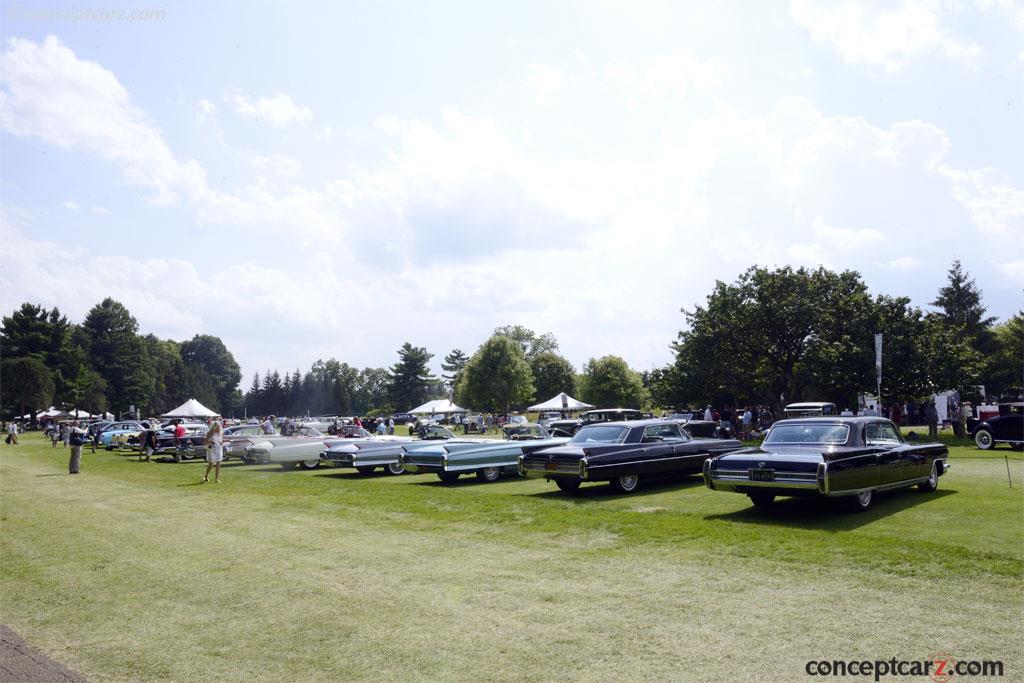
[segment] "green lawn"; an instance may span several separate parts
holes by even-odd
[[[881,495],[870,513],[852,515],[812,501],[783,500],[768,512],[754,511],[743,496],[708,491],[696,477],[651,484],[632,496],[613,496],[606,485],[590,485],[573,499],[540,479],[442,485],[433,476],[363,476],[344,470],[293,471],[228,463],[222,484],[200,484],[201,463],[139,463],[124,453],[86,453],[81,476],[66,475],[67,453],[28,433],[20,446],[0,448],[0,619],[43,650],[94,680],[701,680],[800,680],[808,659],[919,659],[941,651],[962,659],[1004,660],[1008,680],[1024,680],[1024,466],[1019,452],[953,448],[952,469],[934,495],[908,491]],[[1003,454],[1009,455],[1014,488],[1009,488]]]

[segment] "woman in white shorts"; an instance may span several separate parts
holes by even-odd
[[[218,420],[214,420],[210,427],[205,439],[205,443],[207,447],[207,468],[203,479],[204,483],[209,481],[208,477],[211,469],[215,468],[215,482],[220,484],[220,473],[221,463],[223,459],[223,433],[221,424]]]

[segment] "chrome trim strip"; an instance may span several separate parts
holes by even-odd
[[[619,467],[633,465],[648,464],[652,462],[661,462],[679,459],[691,459],[702,456],[708,459],[716,457],[709,453],[699,452],[694,454],[674,456],[665,458],[653,458],[642,460],[602,464],[589,465],[589,469],[593,470],[603,468]]]

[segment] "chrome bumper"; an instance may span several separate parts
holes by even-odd
[[[713,490],[733,492],[750,488],[809,491],[816,491],[823,495],[830,495],[827,463],[819,463],[816,472],[775,471],[772,481],[753,480],[749,470],[739,470],[711,469],[712,458],[704,461],[702,475],[706,486]]]
[[[575,463],[556,462],[528,461],[520,457],[517,470],[521,476],[532,478],[574,477],[585,481],[587,477],[586,461],[582,460]]]

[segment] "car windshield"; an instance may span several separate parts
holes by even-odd
[[[583,428],[571,439],[570,443],[576,444],[599,443],[622,443],[624,440],[628,431],[628,427],[618,426],[591,425]]]
[[[319,437],[323,436],[321,432],[315,428],[310,426],[301,426],[296,432],[297,435],[305,437]]]
[[[844,424],[815,424],[775,424],[762,444],[767,445],[790,444],[815,444],[826,445],[845,444],[849,434],[849,426]]]
[[[511,439],[541,439],[549,437],[547,432],[537,425],[509,425],[504,428],[505,436]]]

